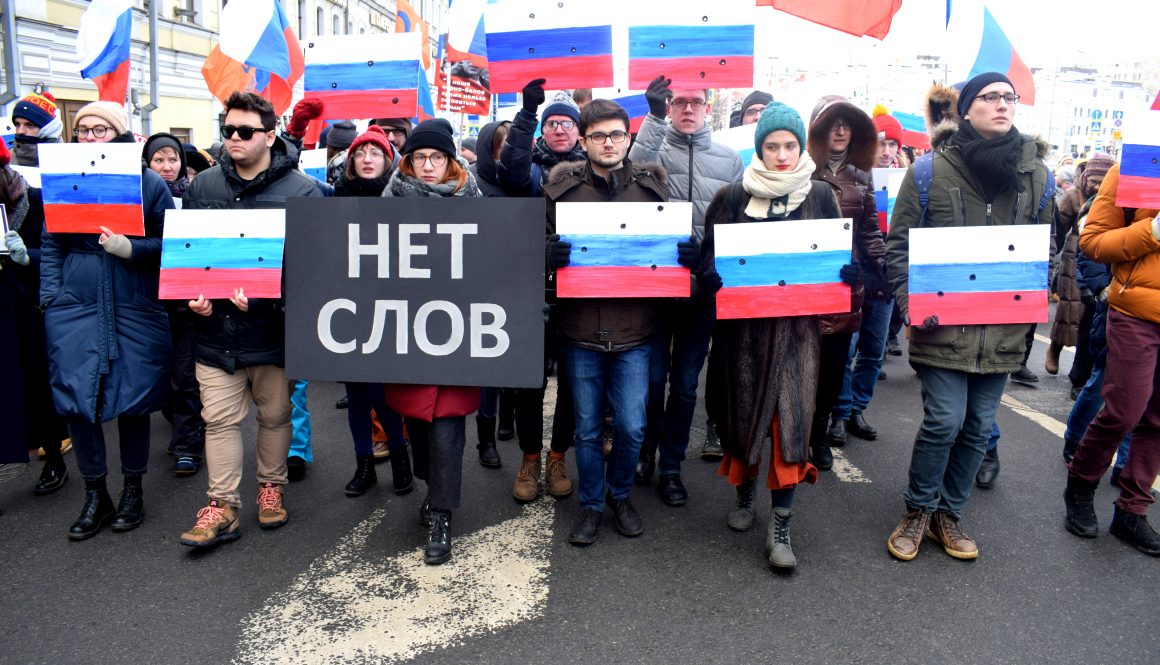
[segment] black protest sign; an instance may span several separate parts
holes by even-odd
[[[464,198],[317,198],[293,200],[287,207],[284,274],[287,324],[286,372],[293,378],[344,381],[504,387],[540,387],[544,377],[544,203],[542,199]]]

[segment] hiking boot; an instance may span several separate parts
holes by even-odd
[[[397,451],[394,455],[391,455],[390,460],[392,471],[392,481],[394,493],[400,496],[410,493],[414,487],[414,478],[408,449],[404,446]]]
[[[894,356],[901,356],[902,354],[901,346],[897,337],[892,337],[887,339],[886,348],[886,354]]]
[[[124,480],[124,486],[114,518],[111,524],[111,529],[116,532],[131,531],[142,524],[144,511],[143,502],[142,479],[141,475],[125,475]]]
[[[841,447],[845,445],[847,440],[847,420],[840,418],[832,418],[831,425],[827,431],[826,438],[830,446],[835,447]]]
[[[709,423],[706,430],[706,437],[700,455],[701,459],[707,461],[720,461],[724,455],[724,450],[720,443],[716,425],[712,423]]]
[[[645,440],[641,446],[635,471],[635,483],[638,485],[647,485],[655,471],[658,442],[654,440]]]
[[[208,547],[224,542],[236,539],[240,536],[239,525],[236,508],[216,500],[211,500],[207,506],[199,510],[197,514],[197,522],[193,528],[183,533],[180,538],[181,544],[196,548]]]
[[[283,487],[273,483],[265,483],[259,487],[257,502],[259,510],[258,518],[260,529],[273,529],[284,525],[288,519],[288,514],[283,504]]]
[[[477,415],[476,419],[478,442],[477,446],[480,464],[486,468],[502,468],[502,462],[496,447],[496,418],[487,418]]]
[[[911,561],[918,555],[920,546],[931,518],[931,514],[920,510],[908,510],[888,538],[888,551],[897,558],[904,561]]]
[[[877,440],[877,432],[875,428],[868,423],[862,413],[858,411],[852,411],[850,420],[847,424],[847,432],[863,440],[872,441]]]
[[[736,509],[728,513],[727,524],[730,529],[737,531],[747,531],[752,527],[755,517],[755,513],[753,504],[754,500],[756,480],[752,479],[745,479],[736,489]]]
[[[429,498],[425,498],[419,510],[419,526],[430,527],[434,522],[434,520],[430,503]]]
[[[541,454],[537,453],[524,455],[520,469],[512,487],[513,496],[518,503],[529,503],[538,498],[540,493],[539,484],[542,468]]]
[[[452,554],[451,529],[451,511],[432,510],[432,521],[427,542],[424,549],[424,562],[429,565],[441,565],[450,559]]]
[[[346,485],[344,489],[346,496],[353,497],[362,496],[373,485],[377,484],[377,475],[374,464],[374,456],[358,456],[356,470],[353,477]]]
[[[789,526],[792,516],[792,510],[775,506],[772,511],[770,524],[767,531],[766,548],[766,554],[770,565],[776,569],[791,570],[796,567],[796,558],[792,550],[789,532]]]
[[[826,471],[831,469],[833,465],[833,454],[827,442],[823,440],[822,442],[811,445],[811,462],[819,471]]]
[[[571,530],[569,537],[569,541],[572,545],[583,546],[593,544],[598,540],[599,534],[599,528],[602,517],[602,512],[594,510],[583,510],[580,518]]]
[[[549,495],[557,499],[562,499],[570,496],[573,490],[573,482],[568,478],[563,453],[558,454],[550,451],[546,467],[546,484]]]
[[[1045,370],[1052,375],[1057,375],[1059,370],[1059,357],[1063,347],[1055,342],[1051,342],[1046,354],[1045,365]]]
[[[180,456],[175,461],[173,469],[174,476],[179,477],[187,477],[196,475],[200,468],[202,462],[198,458],[191,456]]]
[[[1148,524],[1147,516],[1127,512],[1116,506],[1114,510],[1110,533],[1134,546],[1140,551],[1151,556],[1160,556],[1160,535]]]
[[[1065,524],[1068,531],[1078,536],[1086,538],[1095,538],[1098,534],[1098,519],[1094,509],[1094,497],[1098,483],[1090,482],[1069,474],[1064,495],[1066,514],[1066,520]]]
[[[40,496],[50,494],[60,489],[68,479],[68,471],[67,467],[62,460],[58,463],[46,462],[43,467],[40,475],[34,487],[33,494]]]
[[[626,537],[637,537],[643,533],[643,523],[639,514],[631,503],[631,499],[627,497],[621,500],[617,500],[609,496],[607,500],[614,513],[616,530]]]
[[[977,487],[981,489],[991,489],[997,479],[1000,469],[1000,463],[997,454],[997,446],[986,452],[976,476],[975,482]]]
[[[935,512],[930,521],[927,528],[926,535],[939,544],[943,546],[945,552],[952,557],[963,560],[971,560],[978,557],[978,549],[975,541],[963,532],[960,525],[960,520],[945,512]]]
[[[1030,385],[1038,383],[1040,379],[1036,374],[1023,365],[1018,371],[1011,374],[1010,375],[1011,380],[1020,383]]]
[[[95,535],[114,518],[115,508],[111,498],[107,491],[105,478],[94,481],[85,480],[85,502],[78,518],[70,527],[68,533],[68,539],[77,541],[87,539]]]

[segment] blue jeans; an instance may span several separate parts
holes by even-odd
[[[863,412],[872,399],[884,359],[887,333],[893,308],[893,300],[867,298],[863,303],[861,329],[853,335],[850,350],[850,358],[857,356],[852,369],[847,367],[838,401],[831,413],[835,419],[850,419],[852,411]]]
[[[659,475],[678,474],[685,456],[696,405],[699,376],[706,360],[715,323],[715,301],[692,300],[667,303],[651,344],[647,417],[647,429],[649,440],[658,444],[660,454],[658,468]],[[665,401],[665,381],[669,383],[667,405]]]
[[[646,344],[620,352],[594,351],[567,344],[563,348],[563,356],[573,394],[576,436],[575,442],[580,508],[587,510],[603,511],[605,483],[612,497],[617,500],[628,498],[633,483],[635,467],[644,435],[648,390],[650,345]],[[606,406],[611,406],[615,431],[615,444],[606,464],[603,449],[603,427]]]
[[[1009,375],[1003,374],[973,374],[921,365],[914,365],[921,379],[924,417],[914,444],[909,473],[909,484],[903,498],[910,510],[947,512],[958,519],[969,500],[971,487],[986,451],[993,429],[995,415]]]
[[[997,421],[993,423],[991,432],[986,449],[986,452],[996,449],[1001,435],[1001,433]]]
[[[292,439],[288,456],[297,456],[309,463],[313,463],[312,446],[312,432],[310,414],[307,405],[307,395],[308,381],[294,380],[291,395],[291,407]]]
[[[348,401],[347,417],[357,457],[373,457],[373,429],[371,413],[372,409],[387,436],[387,445],[392,454],[406,448],[401,416],[390,408],[386,402],[384,384],[380,383],[361,383],[349,382],[344,384]]]
[[[1082,439],[1092,421],[1104,403],[1101,393],[1104,381],[1106,369],[1106,363],[1095,363],[1088,380],[1081,390],[1069,415],[1064,436],[1065,440],[1077,442]],[[1132,434],[1130,430],[1122,441],[1118,449],[1115,460],[1115,466],[1123,468],[1126,462]]]

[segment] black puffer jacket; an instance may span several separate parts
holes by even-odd
[[[232,373],[237,368],[264,365],[284,366],[284,308],[282,299],[250,299],[248,312],[242,312],[228,300],[214,300],[212,314],[207,317],[197,317],[194,354],[197,361]],[[184,209],[246,209],[285,208],[289,198],[323,196],[314,180],[296,169],[297,151],[289,148],[280,137],[271,148],[270,168],[250,181],[243,180],[237,173],[231,159],[224,150],[218,165],[202,173],[191,183],[184,200]]]

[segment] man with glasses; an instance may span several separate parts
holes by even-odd
[[[741,107],[737,113],[736,122],[731,122],[731,127],[748,125],[757,123],[766,106],[773,101],[772,95],[768,93],[755,90],[748,95],[743,101]]]
[[[699,375],[706,359],[715,321],[715,299],[712,293],[700,293],[694,279],[692,299],[665,301],[662,305],[651,364],[648,428],[637,473],[638,482],[647,483],[655,468],[659,474],[658,490],[663,501],[670,506],[682,506],[688,501],[688,494],[680,478],[681,464],[685,458],[695,407]],[[706,120],[712,109],[705,89],[670,89],[670,80],[660,75],[650,83],[645,95],[650,107],[629,156],[638,163],[659,161],[668,173],[672,200],[689,201],[694,204],[692,230],[698,240],[704,236],[704,216],[710,202],[722,187],[740,181],[745,166],[736,151],[713,141]],[[723,452],[711,424],[701,455],[706,460],[720,460]],[[669,384],[668,403],[665,399],[666,380]],[[659,466],[656,460],[658,446],[660,451]]]
[[[287,479],[287,456],[291,441],[290,383],[284,374],[284,309],[282,299],[249,299],[240,287],[233,298],[216,300],[196,299],[188,303],[197,318],[194,351],[206,426],[206,463],[209,485],[209,504],[198,512],[196,525],[181,535],[183,545],[205,547],[237,538],[243,456],[241,425],[254,402],[258,408],[257,461],[259,526],[264,529],[280,527],[289,517],[281,499]],[[233,209],[284,208],[288,198],[322,196],[314,180],[296,169],[297,162],[275,130],[276,117],[270,102],[253,93],[234,92],[225,102],[226,115],[221,134],[225,144],[218,165],[200,174],[189,187],[183,205],[188,209]]]
[[[384,132],[394,147],[397,153],[401,152],[404,145],[412,130],[412,125],[410,119],[406,118],[380,118],[374,120],[373,124],[377,125],[383,128]]]

